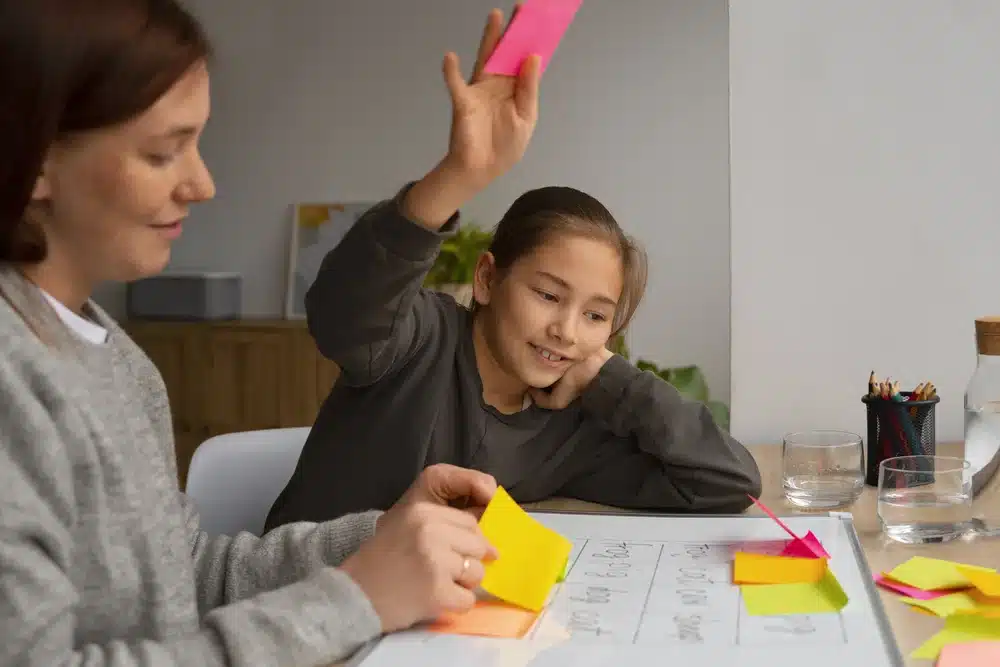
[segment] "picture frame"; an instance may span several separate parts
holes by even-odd
[[[295,202],[291,208],[291,227],[284,307],[285,319],[305,319],[305,294],[315,280],[324,259],[340,242],[349,230],[360,217],[377,203],[373,201],[358,201],[354,202]]]

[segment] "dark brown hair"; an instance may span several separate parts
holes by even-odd
[[[48,150],[55,142],[79,133],[124,123],[148,109],[194,65],[210,57],[210,45],[198,22],[175,0],[0,0],[0,217],[0,261],[27,263],[41,262],[47,254],[43,231],[26,214]]]
[[[622,332],[630,322],[644,294],[647,280],[647,262],[645,253],[635,240],[625,233],[609,210],[595,198],[574,188],[563,186],[549,186],[528,191],[516,199],[494,229],[492,242],[488,250],[493,256],[498,270],[502,272],[508,269],[519,259],[531,253],[558,234],[570,234],[592,238],[608,242],[619,252],[623,269],[623,289],[612,324],[612,336]]]

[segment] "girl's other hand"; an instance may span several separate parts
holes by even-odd
[[[564,409],[580,396],[585,389],[595,379],[603,365],[615,354],[603,346],[598,352],[574,364],[566,372],[557,382],[547,389],[531,389],[530,394],[533,401],[542,408],[553,410]]]

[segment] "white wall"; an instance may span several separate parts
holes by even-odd
[[[963,390],[975,364],[974,317],[1000,312],[1000,3],[995,0],[822,0],[750,0],[732,3],[730,18],[732,233],[732,428],[746,442],[775,442],[788,429],[840,426],[864,434],[865,422],[861,399],[871,369],[911,386],[927,378],[939,386],[938,440],[961,439]]]
[[[450,104],[439,70],[446,50],[457,50],[468,72],[491,0],[429,0],[420,3],[389,0],[191,0],[190,5],[204,19],[218,49],[213,86],[213,118],[204,138],[204,155],[217,180],[218,199],[197,209],[176,248],[171,268],[243,271],[247,315],[276,315],[281,312],[286,266],[290,203],[301,200],[384,198],[431,166],[446,148]],[[633,350],[665,364],[702,364],[714,394],[725,400],[729,394],[728,14],[725,0],[592,0],[585,2],[543,80],[542,117],[528,155],[517,168],[466,208],[467,218],[491,226],[521,191],[546,184],[568,184],[595,194],[648,247],[652,268],[648,296],[632,329]],[[114,292],[104,298],[114,308]]]

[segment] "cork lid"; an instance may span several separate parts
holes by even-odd
[[[976,319],[975,325],[976,335],[977,350],[979,354],[993,356],[1000,356],[1000,316],[985,316]]]

